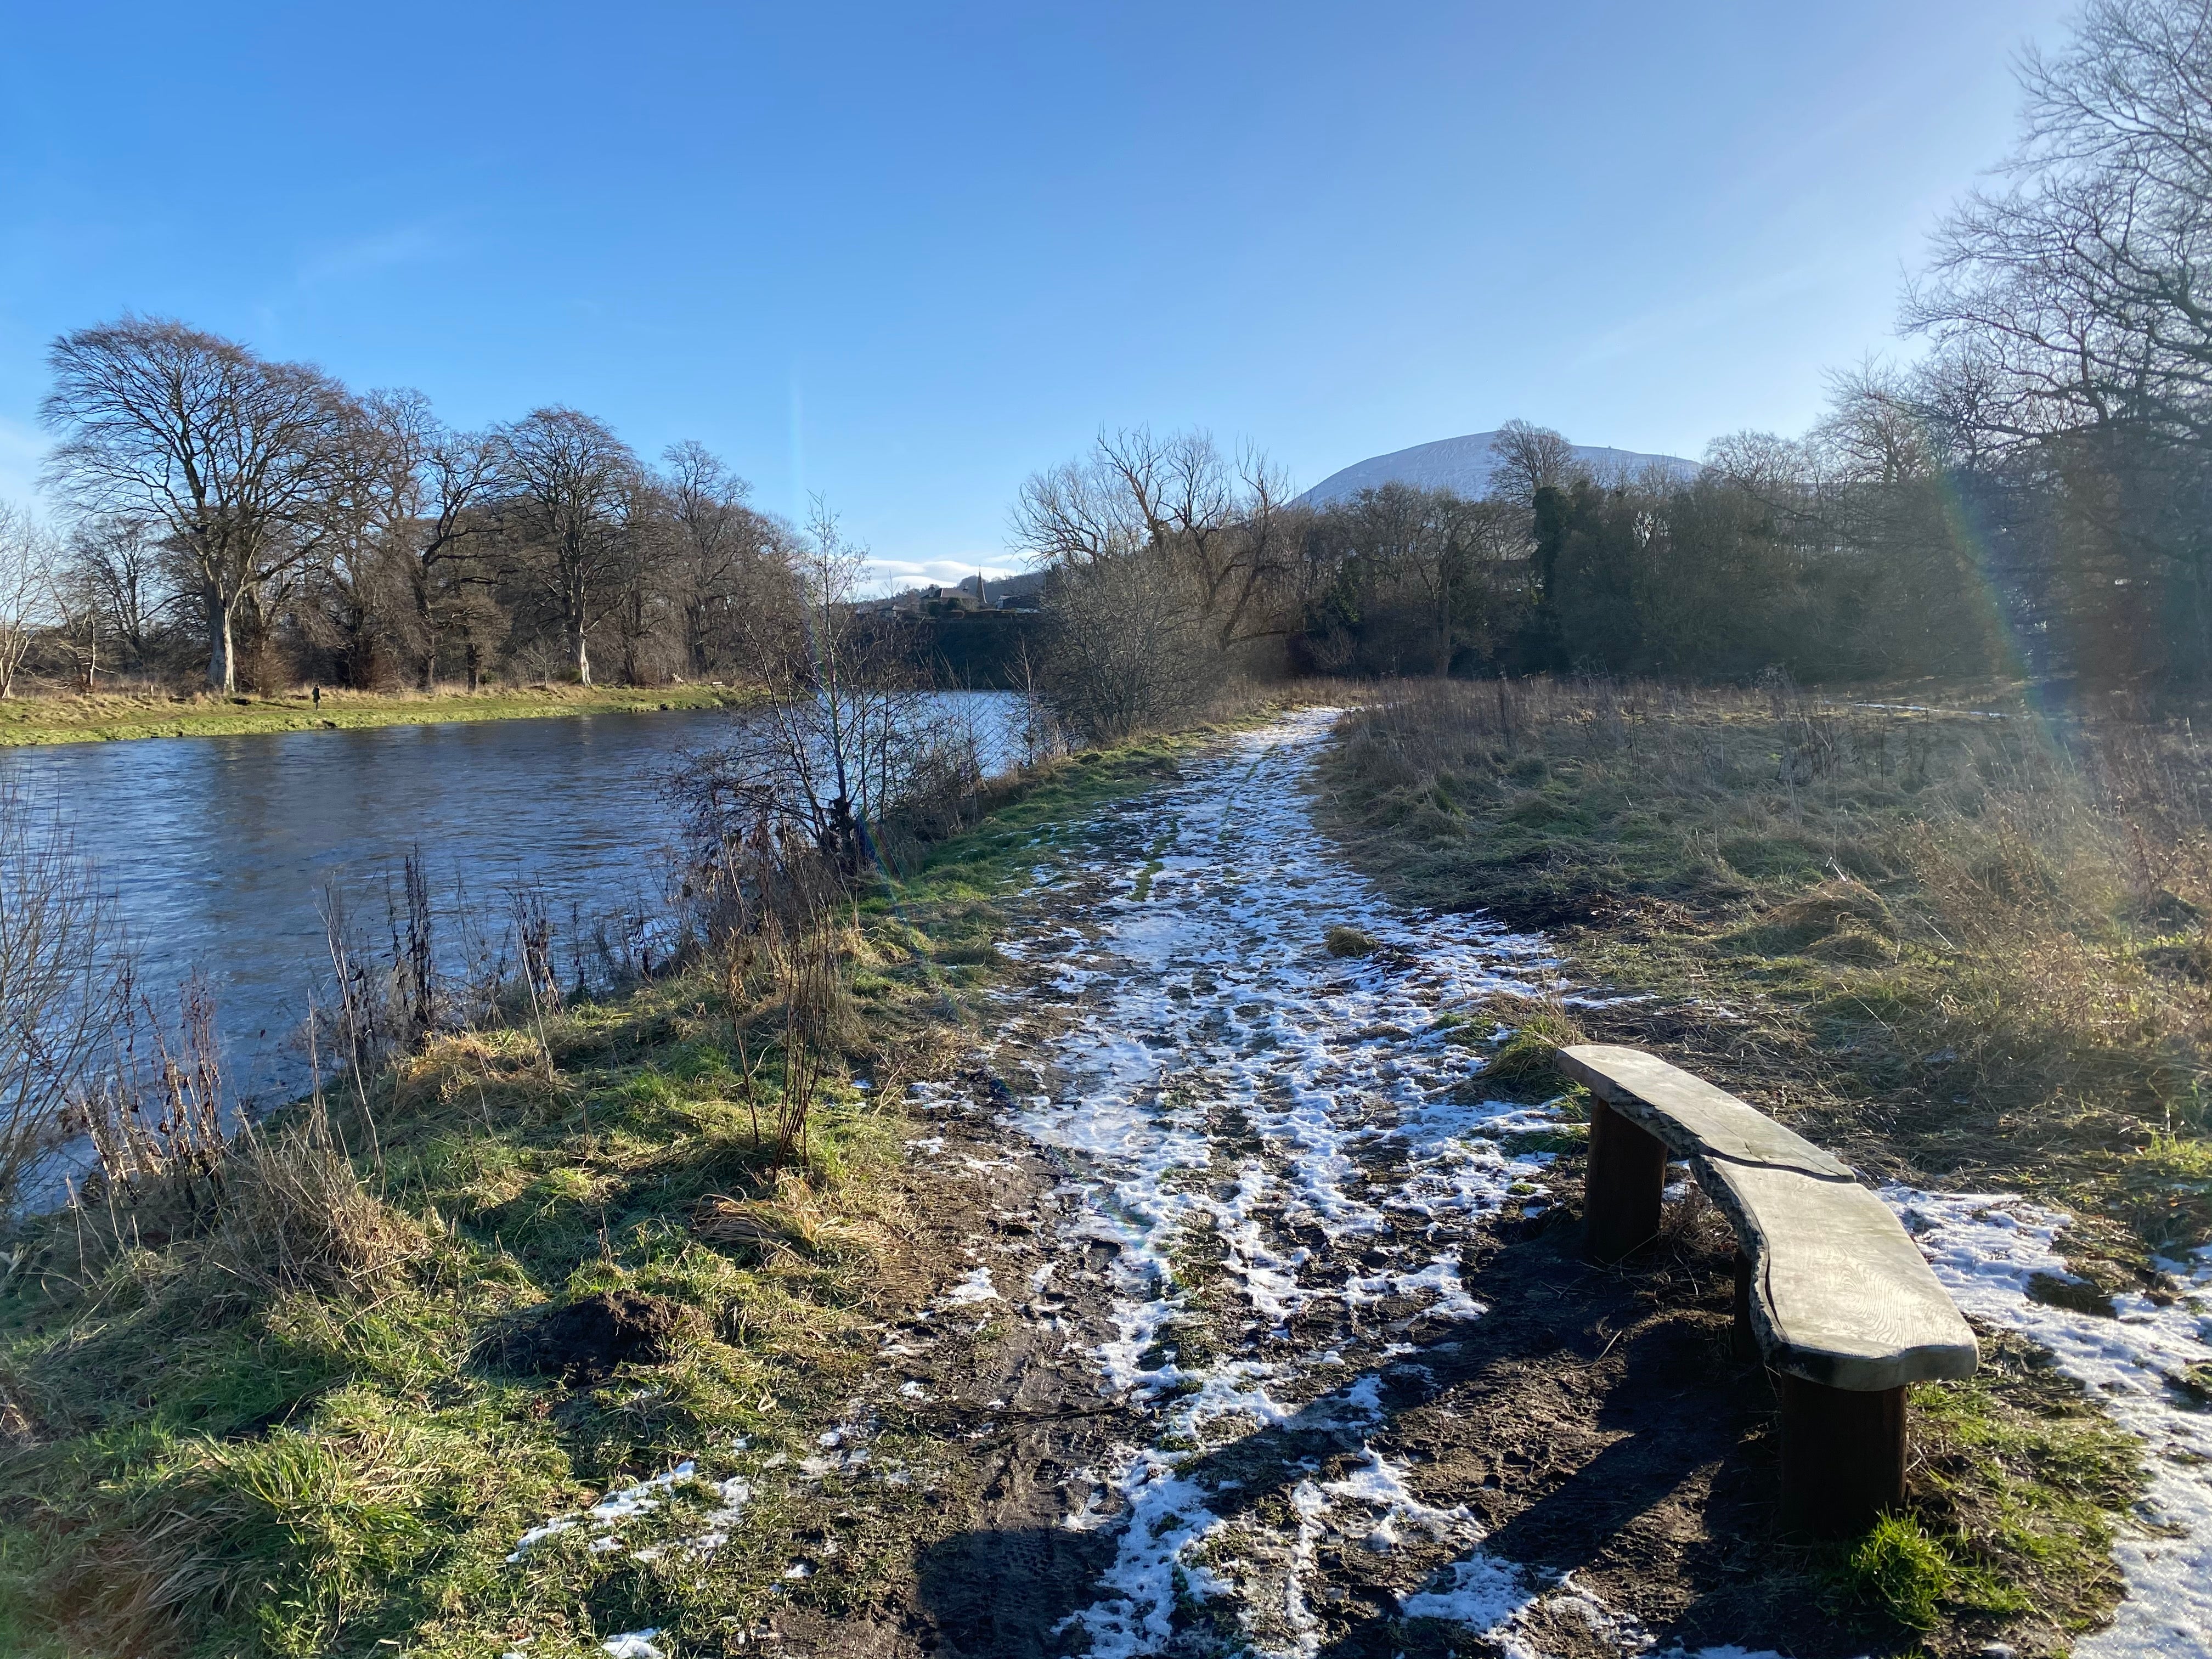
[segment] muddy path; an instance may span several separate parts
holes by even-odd
[[[775,1621],[784,1650],[834,1654],[1382,1656],[1772,1651],[1819,1659],[1911,1646],[1911,1633],[1836,1615],[1805,1553],[1774,1539],[1773,1395],[1759,1369],[1729,1354],[1728,1231],[1695,1199],[1669,1206],[1668,1234],[1626,1274],[1579,1261],[1572,1132],[1548,1108],[1491,1099],[1470,1081],[1487,1048],[1451,1017],[1556,988],[1546,945],[1464,916],[1415,917],[1383,902],[1314,829],[1305,788],[1330,716],[1305,712],[1220,745],[1162,787],[1101,814],[1079,850],[1041,864],[1000,947],[1016,963],[967,1074],[917,1091],[911,1156],[941,1285],[931,1304],[884,1335],[876,1366],[805,1472],[833,1484],[890,1445],[927,1446],[942,1526],[862,1615]],[[1934,1217],[1954,1279],[1978,1286],[1984,1325],[2027,1325],[2056,1311],[2002,1293],[2001,1249],[2021,1250],[2024,1213],[1966,1199]],[[2099,1652],[2200,1651],[2203,1632],[2154,1595],[2138,1636],[2096,1638]],[[2190,1577],[2202,1542],[2153,1546],[2151,1577]],[[1332,928],[1363,933],[1357,956],[1330,951]]]
[[[785,1632],[818,1651],[990,1655],[1591,1651],[1648,1645],[1645,1623],[1693,1646],[1739,1635],[1727,1560],[1702,1518],[1717,1506],[1747,1525],[1763,1497],[1764,1383],[1728,1358],[1726,1234],[1679,1227],[1661,1272],[1632,1281],[1583,1267],[1553,1182],[1562,1127],[1547,1109],[1492,1100],[1464,1086],[1487,1049],[1450,1015],[1543,990],[1553,976],[1546,945],[1465,917],[1413,918],[1383,903],[1312,828],[1304,787],[1327,715],[1285,720],[1191,763],[1177,781],[1102,815],[1078,854],[1040,867],[1001,947],[1017,963],[971,1072],[917,1098],[916,1177],[932,1182],[945,1286],[921,1315],[885,1335],[878,1369],[819,1465],[852,1455],[874,1424],[931,1425],[963,1472],[961,1527],[921,1553],[911,1583],[874,1617]],[[1685,1420],[1680,1395],[1719,1371],[1729,1382]],[[1331,929],[1364,933],[1362,956],[1332,954]]]

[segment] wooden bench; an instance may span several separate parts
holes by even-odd
[[[1755,1352],[1779,1377],[1784,1526],[1830,1536],[1853,1534],[1903,1501],[1907,1447],[1904,1390],[1913,1382],[1971,1377],[1978,1362],[1973,1334],[1892,1211],[1838,1160],[1723,1091],[1638,1048],[1578,1044],[1558,1050],[1559,1069],[1593,1094],[1585,1196],[1586,1251],[1596,1261],[1615,1263],[1657,1235],[1668,1158],[1683,1159],[1736,1230],[1736,1348],[1747,1358]]]

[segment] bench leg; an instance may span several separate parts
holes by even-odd
[[[1592,1097],[1584,1205],[1586,1255],[1598,1263],[1611,1265],[1656,1236],[1661,1215],[1667,1158],[1664,1143],[1609,1107],[1603,1100]]]
[[[1741,1362],[1758,1358],[1760,1352],[1750,1316],[1753,1262],[1747,1254],[1739,1249],[1734,1258],[1733,1322],[1731,1334],[1731,1357]]]
[[[1905,1390],[1859,1391],[1834,1389],[1784,1373],[1779,1379],[1781,1401],[1782,1512],[1784,1530],[1827,1538],[1852,1536],[1869,1527],[1881,1512],[1898,1510],[1903,1504],[1907,1444]]]

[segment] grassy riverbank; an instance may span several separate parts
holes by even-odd
[[[1938,708],[1816,702],[1790,692],[1693,691],[1602,682],[1417,686],[1354,717],[1325,769],[1325,812],[1358,862],[1408,902],[1491,912],[1558,939],[1573,980],[1628,994],[1611,1006],[1553,1016],[1547,1032],[1650,1046],[1793,1124],[1872,1176],[1957,1190],[2020,1191],[2069,1209],[2077,1222],[2062,1243],[2078,1279],[2038,1288],[2056,1304],[2109,1312],[2114,1293],[2172,1294],[2159,1262],[2212,1236],[2212,993],[2206,973],[2212,894],[2199,748],[2185,724],[2052,727],[2015,697]],[[1942,1635],[1980,1607],[2009,1606],[2057,1636],[2092,1626],[2118,1597],[2111,1544],[2141,1486],[2136,1445],[2016,1344],[1990,1344],[1981,1380],[1921,1390],[1912,1511],[1832,1569],[1838,1579]],[[1538,1087],[1547,1085],[1539,1044],[1517,1045]]]
[[[915,1476],[842,1501],[793,1477],[878,1347],[877,1331],[959,1271],[927,1232],[943,1197],[903,1159],[905,1085],[963,1064],[971,1000],[996,972],[994,905],[1093,805],[1151,781],[1188,739],[1162,739],[1064,762],[1005,789],[998,807],[898,886],[864,902],[836,936],[844,1033],[800,1157],[780,1160],[747,1096],[773,1103],[783,1084],[773,974],[738,993],[707,970],[512,1027],[444,1036],[372,1079],[367,1098],[294,1109],[210,1174],[180,1170],[11,1241],[0,1313],[0,1650],[30,1659],[189,1655],[592,1656],[611,1635],[655,1626],[684,1654],[735,1651],[767,1613],[835,1617],[959,1516],[933,1476],[927,1419],[878,1437],[876,1455],[910,1455]],[[643,1482],[618,1551],[582,1511],[604,1493]],[[689,1459],[697,1479],[648,1484]]]
[[[80,742],[317,730],[742,706],[755,697],[748,690],[695,685],[645,688],[543,685],[478,691],[362,692],[325,688],[319,705],[307,690],[276,696],[174,696],[155,693],[14,697],[0,703],[0,747]]]

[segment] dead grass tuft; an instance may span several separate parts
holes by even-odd
[[[300,1123],[251,1136],[232,1161],[222,1225],[210,1242],[204,1260],[208,1268],[266,1294],[307,1290],[325,1294],[361,1292],[377,1287],[405,1263],[426,1254],[430,1244],[420,1225],[393,1210],[369,1191],[332,1134],[319,1108]]]
[[[1340,925],[1330,927],[1325,936],[1325,946],[1332,956],[1339,957],[1363,957],[1372,954],[1377,947],[1377,942],[1370,934],[1358,927],[1347,925]]]

